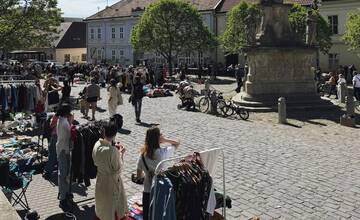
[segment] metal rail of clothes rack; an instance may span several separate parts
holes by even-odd
[[[199,152],[201,156],[202,153],[209,153],[219,151],[221,152],[222,164],[222,173],[223,191],[223,204],[224,204],[222,212],[224,219],[225,220],[226,220],[226,191],[225,172],[225,164],[224,149],[222,148],[215,148],[207,150],[206,150]],[[160,172],[163,165],[165,163],[173,161],[179,161],[179,160],[187,158],[190,154],[188,154],[185,156],[173,157],[168,159],[162,160],[156,167],[156,168],[154,172],[155,173],[155,177],[156,179],[156,175]],[[156,208],[156,204],[155,199],[153,203],[152,216],[153,214],[152,219],[154,218]],[[155,193],[156,195],[157,181],[155,181],[155,186],[154,184],[155,189]]]
[[[0,84],[3,83],[34,83],[37,81],[35,80],[0,80]]]

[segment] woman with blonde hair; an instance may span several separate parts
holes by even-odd
[[[141,148],[141,153],[138,159],[137,166],[137,179],[141,178],[145,176],[144,184],[143,199],[143,220],[149,220],[150,194],[152,179],[155,169],[159,162],[165,159],[172,157],[175,150],[179,147],[180,143],[181,142],[165,138],[161,133],[159,127],[152,127],[147,130],[146,134],[145,143],[142,149]],[[164,147],[160,147],[161,144],[170,144],[171,146]]]

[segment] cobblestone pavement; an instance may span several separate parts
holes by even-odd
[[[233,208],[228,210],[228,219],[246,219],[258,215],[263,219],[360,219],[360,170],[359,130],[339,126],[332,122],[329,126],[309,123],[301,128],[296,126],[278,125],[268,120],[253,120],[259,117],[251,114],[250,121],[232,120],[200,113],[177,110],[176,106],[180,100],[175,97],[153,99],[145,98],[143,104],[142,122],[160,124],[163,134],[169,137],[181,139],[181,146],[176,155],[187,154],[196,151],[218,147],[223,147],[225,151],[226,186],[228,195],[232,198]],[[134,111],[131,105],[126,102],[128,96],[124,95],[125,104],[117,110],[124,116],[124,129],[128,130],[130,134],[119,134],[118,138],[127,148],[125,159],[125,169],[122,175],[128,196],[141,192],[143,188],[132,183],[130,179],[131,173],[135,171],[137,158],[140,146],[144,140],[146,127],[135,125]],[[41,219],[67,219],[61,212],[58,206],[56,185],[42,179],[41,175],[36,175],[27,193],[30,206],[39,212]],[[86,190],[83,186],[74,187],[75,199],[78,203],[79,209],[75,213],[78,219],[93,219],[94,209],[94,180],[91,187]],[[215,182],[217,188],[221,191],[221,164],[218,160],[218,167]],[[106,90],[102,89],[100,107],[106,110]],[[97,119],[109,117],[107,112],[97,113]],[[73,87],[72,95],[76,96],[82,86]],[[79,111],[75,111],[75,118],[82,122]]]

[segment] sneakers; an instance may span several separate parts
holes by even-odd
[[[141,120],[140,119],[136,119],[137,124],[138,123],[141,123]]]

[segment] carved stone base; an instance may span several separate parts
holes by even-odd
[[[312,48],[282,48],[260,47],[247,51],[249,70],[243,90],[241,93],[234,97],[234,101],[245,107],[271,109],[277,107],[277,101],[279,97],[285,97],[287,105],[296,107],[327,106],[333,106],[330,102],[321,99],[316,90],[316,86],[313,73],[310,68],[316,64],[316,49]]]

